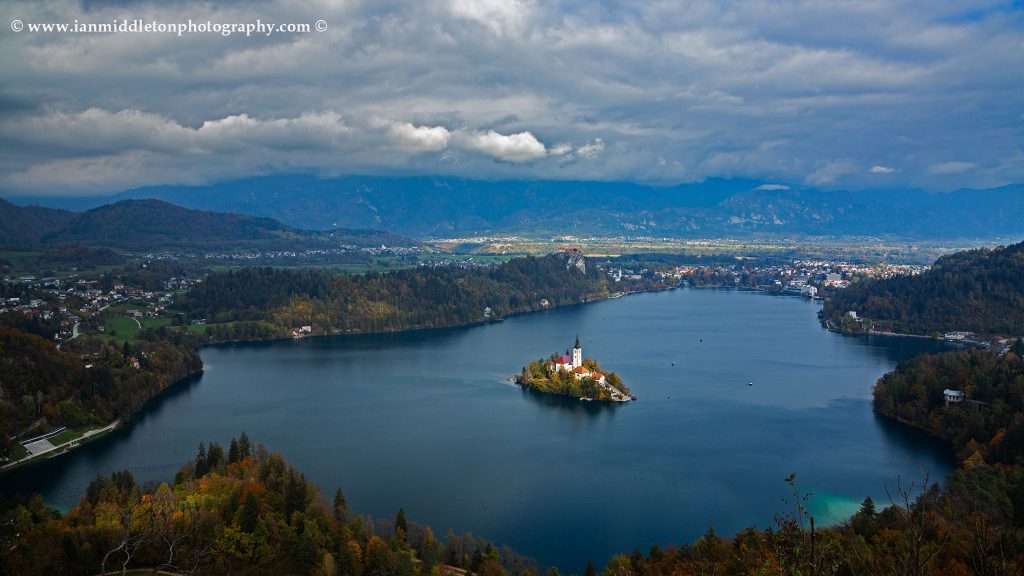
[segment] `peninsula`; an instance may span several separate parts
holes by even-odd
[[[602,370],[597,361],[590,358],[584,360],[578,334],[573,349],[562,355],[555,353],[546,359],[539,359],[522,368],[521,374],[514,377],[516,383],[526,389],[531,389],[544,393],[578,398],[587,401],[627,402],[635,399],[616,373]]]

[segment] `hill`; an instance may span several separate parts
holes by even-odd
[[[74,214],[69,211],[42,207],[33,205],[21,207],[0,198],[0,246],[10,246],[23,248],[33,246],[38,244],[42,236],[58,229],[74,218]]]
[[[38,242],[44,245],[80,244],[130,250],[174,250],[197,251],[238,250],[284,250],[332,248],[344,245],[364,246],[413,246],[416,242],[384,232],[372,230],[336,230],[324,232],[295,229],[269,218],[188,209],[159,200],[124,200],[76,214],[69,213],[62,225],[39,236]]]
[[[820,314],[822,320],[850,331],[859,331],[867,324],[876,330],[925,335],[961,330],[985,334],[1024,335],[1024,242],[1004,247],[960,252],[939,258],[928,271],[917,276],[898,277],[854,284],[829,296]],[[845,314],[854,310],[864,321],[857,323]]]
[[[0,316],[0,348],[4,359],[0,366],[0,458],[8,456],[8,450],[15,445],[13,439],[60,426],[87,428],[105,425],[116,419],[126,420],[151,398],[172,384],[203,369],[194,337],[182,334],[169,339],[137,342],[133,347],[120,347],[107,340],[84,337],[65,342],[60,349],[50,340],[32,332],[41,327],[16,312]]]
[[[192,208],[270,217],[297,228],[371,227],[413,237],[440,237],[488,233],[670,236],[675,237],[734,237],[776,235],[885,236],[909,239],[944,239],[987,238],[1024,235],[1024,184],[984,190],[961,190],[946,194],[910,190],[852,191],[826,191],[740,179],[712,179],[699,183],[674,186],[654,186],[625,182],[539,181],[488,181],[446,177],[394,177],[350,176],[322,179],[307,174],[252,178],[206,186],[158,186],[126,191],[117,198],[158,198]]]
[[[490,269],[463,269],[448,267],[422,267],[395,271],[384,274],[334,275],[322,270],[255,268],[213,273],[189,291],[181,303],[192,319],[201,318],[215,324],[208,326],[207,334],[216,341],[261,339],[288,336],[296,327],[309,326],[312,334],[389,332],[463,325],[502,318],[509,315],[606,297],[609,292],[609,279],[577,253],[559,253],[542,257],[517,258]],[[625,281],[615,286],[620,290],[636,290],[648,286],[642,281]]]

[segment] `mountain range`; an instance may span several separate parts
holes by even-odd
[[[362,229],[338,229],[327,231],[315,231],[293,228],[270,218],[190,209],[159,200],[122,200],[78,213],[66,210],[33,206],[22,207],[0,199],[0,245],[20,247],[39,247],[73,244],[97,246],[132,251],[172,250],[191,251],[242,250],[298,250],[339,247],[344,245],[364,247],[385,244],[391,246],[414,246],[416,242],[383,231]]]
[[[1024,234],[1024,184],[981,190],[966,189],[947,193],[930,193],[918,190],[826,191],[737,179],[712,179],[701,183],[662,187],[622,182],[564,181],[489,181],[444,177],[397,177],[349,176],[322,179],[308,174],[257,177],[206,186],[153,186],[125,191],[112,198],[36,199],[52,206],[79,207],[130,198],[156,198],[191,208],[269,217],[300,229],[374,228],[417,238],[489,234],[708,237],[793,236],[884,236],[915,240],[936,239],[997,238]]]

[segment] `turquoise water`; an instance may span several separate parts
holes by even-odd
[[[518,317],[487,326],[380,336],[336,337],[205,348],[206,374],[168,390],[129,425],[62,458],[30,466],[0,478],[4,491],[37,490],[58,506],[72,506],[94,475],[129,468],[139,480],[171,480],[178,466],[194,456],[199,441],[226,441],[243,430],[299,467],[329,495],[340,484],[355,511],[390,518],[402,505],[411,520],[433,526],[435,533],[471,531],[568,572],[581,573],[588,558],[601,566],[613,553],[690,542],[711,526],[724,535],[751,525],[769,527],[789,489],[783,479],[795,471],[800,492],[814,492],[810,505],[819,522],[842,520],[869,494],[880,504],[898,476],[918,479],[923,469],[939,480],[952,469],[943,447],[921,435],[874,417],[869,394],[875,380],[900,360],[941,345],[920,339],[846,337],[824,331],[816,321],[817,304],[801,299],[738,291],[681,290],[646,294]],[[624,405],[604,405],[526,393],[505,380],[531,360],[569,347],[579,332],[585,353],[621,375],[640,400]]]

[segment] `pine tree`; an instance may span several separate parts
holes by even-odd
[[[239,453],[240,459],[244,459],[250,457],[252,454],[252,448],[250,440],[246,433],[243,430],[240,436],[238,442]]]
[[[876,513],[876,507],[874,503],[872,498],[869,496],[864,500],[860,509],[859,513],[864,515],[869,518],[873,518]]]
[[[209,470],[208,459],[206,449],[204,443],[200,442],[195,462],[195,478],[203,478]]]
[[[346,509],[346,501],[342,490],[339,486],[336,491],[333,502],[335,515],[339,521],[344,521]]]
[[[404,542],[408,533],[408,527],[405,515],[404,508],[400,508],[396,518],[394,527],[396,540]]]
[[[588,561],[585,571],[584,576],[597,576],[596,568],[593,561]]]
[[[220,467],[225,462],[225,454],[223,448],[216,442],[210,442],[207,452],[207,471],[213,471]]]
[[[232,438],[230,442],[228,453],[228,463],[236,463],[240,460],[238,443],[236,439]]]

